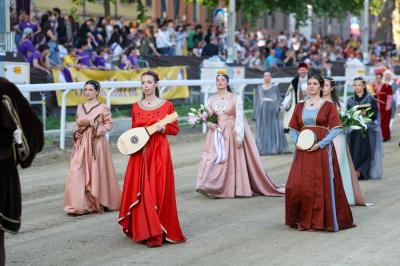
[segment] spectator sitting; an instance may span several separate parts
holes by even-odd
[[[275,51],[274,49],[270,49],[270,53],[267,58],[266,58],[264,62],[265,70],[266,71],[270,72],[272,69],[277,67],[279,61],[278,60],[275,56]]]
[[[297,63],[295,52],[292,50],[290,50],[288,49],[285,54],[285,58],[283,62],[284,66],[287,67],[292,67],[298,64]]]
[[[131,63],[128,59],[127,55],[123,54],[122,54],[120,58],[120,60],[119,69],[124,70],[130,70],[131,68]]]
[[[251,68],[256,69],[258,69],[262,71],[264,69],[263,64],[263,60],[261,52],[258,49],[254,51],[254,54],[242,61],[242,64],[246,65]]]
[[[18,27],[20,31],[20,32],[24,32],[25,29],[28,28],[32,29],[32,32],[34,32],[32,26],[33,26],[31,22],[30,17],[29,15],[23,15],[23,20],[19,22]]]
[[[45,44],[44,44],[39,47],[39,51],[36,50],[31,53],[29,53],[29,57],[28,60],[31,66],[32,67],[38,69],[47,73],[48,74],[50,74],[51,66],[51,62],[49,58],[50,54],[50,48]]]
[[[84,67],[88,68],[92,67],[92,55],[90,51],[89,52],[88,47],[89,49],[87,41],[83,41],[79,46],[78,44],[77,62]]]
[[[192,51],[193,56],[200,57],[201,57],[202,52],[203,48],[203,47],[205,44],[205,42],[201,42],[203,43],[198,43],[197,46],[194,47]]]
[[[129,49],[128,57],[127,57],[131,64],[131,67],[134,69],[139,69],[140,67],[138,61],[138,50],[135,48],[133,47]]]
[[[79,68],[75,62],[76,54],[76,49],[72,46],[67,46],[66,48],[68,52],[68,53],[64,58],[63,62],[65,67],[77,67]]]
[[[115,42],[113,43],[112,43],[110,47],[111,53],[111,60],[114,62],[118,62],[118,61],[120,57],[124,52],[124,51],[120,45],[119,43]]]
[[[103,69],[103,70],[107,69],[106,64],[105,56],[106,52],[104,48],[102,47],[98,47],[97,50],[97,56],[95,56],[94,61],[94,65],[99,69]]]
[[[211,57],[219,54],[219,48],[217,38],[213,37],[211,37],[210,42],[211,43],[207,43],[202,50],[202,51],[201,55],[204,56]]]
[[[35,49],[31,40],[31,39],[33,32],[31,28],[25,28],[23,31],[22,39],[21,40],[18,47],[18,50],[27,60],[28,56],[28,52],[30,52],[32,53]]]

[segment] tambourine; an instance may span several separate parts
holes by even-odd
[[[313,146],[317,141],[317,137],[314,131],[313,131],[309,129],[305,129],[301,131],[298,137],[297,144],[297,145],[300,149],[305,151],[311,149]]]

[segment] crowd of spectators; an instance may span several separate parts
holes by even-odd
[[[160,21],[156,22],[149,16],[143,24],[135,22],[128,22],[123,16],[117,19],[100,17],[96,19],[90,18],[79,24],[72,16],[64,17],[58,7],[43,14],[30,16],[23,14],[14,17],[13,29],[16,33],[16,43],[19,51],[30,63],[32,67],[50,73],[51,69],[67,67],[98,69],[137,69],[143,67],[145,62],[140,58],[144,56],[193,56],[200,57],[219,56],[226,59],[227,53],[227,29],[221,25],[215,26],[189,25],[172,20]],[[243,28],[235,33],[235,47],[237,63],[256,69],[272,71],[278,68],[297,66],[299,62],[304,62],[314,69],[324,69],[328,75],[334,61],[344,62],[347,60],[362,59],[360,48],[360,40],[356,37],[350,37],[347,41],[335,35],[325,36],[315,35],[308,39],[304,37],[298,32],[291,35],[286,32],[278,34],[272,34],[266,29],[260,29],[252,31]],[[382,64],[390,68],[398,66],[400,53],[393,44],[380,43],[371,41],[369,55],[371,64],[376,65]]]

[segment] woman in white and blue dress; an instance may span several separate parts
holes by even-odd
[[[363,198],[353,163],[350,153],[349,149],[346,142],[346,131],[336,136],[334,140],[333,140],[339,165],[339,167],[342,178],[343,185],[348,203],[351,205],[365,206],[365,202]],[[325,100],[334,103],[339,111],[342,107],[342,106],[338,98],[336,90],[336,84],[334,80],[329,77],[324,77],[324,86],[321,91],[322,97]]]

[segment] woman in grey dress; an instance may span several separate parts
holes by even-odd
[[[264,72],[264,84],[259,86],[256,90],[254,101],[253,118],[256,122],[256,144],[260,155],[269,155],[285,153],[289,152],[287,141],[283,130],[280,124],[279,117],[280,106],[281,102],[280,97],[280,92],[278,86],[271,84],[271,72]]]

